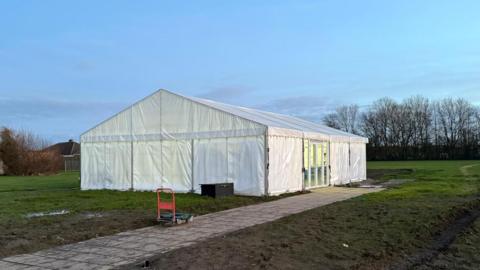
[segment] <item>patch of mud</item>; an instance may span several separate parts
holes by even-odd
[[[78,242],[97,237],[109,235],[133,229],[156,225],[155,212],[151,210],[110,210],[112,211],[92,212],[88,212],[77,214],[47,216],[43,216],[35,218],[26,218],[0,223],[0,258],[23,253],[29,253],[55,246]]]
[[[385,181],[379,181],[372,179],[368,179],[366,180],[352,183],[344,185],[344,186],[348,187],[363,188],[390,188],[398,186],[406,183],[415,181],[415,179],[392,179]]]
[[[398,186],[406,183],[416,181],[413,179],[392,179],[382,183],[381,186],[384,187],[388,188]]]
[[[405,176],[413,173],[415,171],[412,169],[368,169],[367,172],[367,179],[369,179],[373,181],[381,182],[388,181],[385,179],[392,178],[397,178],[402,175]]]
[[[6,244],[5,249],[23,249],[31,244],[31,242],[25,239],[14,239]]]
[[[355,182],[346,184],[341,186],[349,187],[362,188],[390,188],[401,185],[408,182],[414,181],[416,179],[397,178],[403,176],[407,176],[413,173],[413,169],[368,169],[367,172],[367,179],[359,182]]]
[[[424,270],[431,270],[433,269],[438,270],[442,269],[444,270],[455,269],[474,270],[478,270],[480,265],[480,256],[478,255],[480,252],[480,218],[477,218],[474,224],[460,235],[445,252],[441,252],[435,259],[419,269]]]

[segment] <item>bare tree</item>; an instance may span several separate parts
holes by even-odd
[[[415,96],[407,99],[403,103],[406,108],[410,113],[411,118],[409,119],[410,123],[411,133],[412,136],[411,147],[415,152],[413,158],[420,159],[426,158],[427,151],[430,144],[431,134],[430,135],[432,120],[432,108],[428,99],[421,96]]]
[[[337,129],[341,129],[340,125],[339,124],[338,118],[336,113],[329,113],[331,114],[327,114],[323,119],[323,123],[328,126]]]
[[[358,131],[359,111],[359,105],[354,104],[346,106],[341,106],[336,109],[334,113],[329,114],[324,117],[323,122],[328,126],[342,130],[349,133],[358,134],[359,130]]]
[[[476,145],[480,147],[480,107],[479,109],[478,107],[474,109],[473,124],[474,125],[473,129],[474,137],[474,141],[478,144]]]
[[[392,159],[461,159],[480,158],[480,109],[464,99],[456,99],[448,98],[432,103],[426,98],[419,96],[413,96],[399,103],[389,98],[383,98],[376,101],[361,114],[359,125],[362,135],[369,138],[368,153],[369,158],[385,160]]]
[[[377,138],[380,147],[387,148],[394,147],[398,145],[398,124],[396,120],[398,116],[399,111],[398,104],[394,100],[387,98],[383,98],[374,102],[370,108],[370,113],[374,115],[373,119],[377,134]],[[393,152],[390,152],[389,155],[393,154]]]
[[[444,154],[449,154],[448,158],[453,158],[460,154],[459,151],[469,151],[468,149],[472,145],[475,135],[473,128],[473,123],[475,112],[473,105],[464,99],[457,99],[447,98],[436,103],[436,116],[438,120],[439,132],[438,136],[439,140],[437,143],[444,146]]]

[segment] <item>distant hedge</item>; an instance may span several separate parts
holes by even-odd
[[[5,175],[27,175],[50,174],[58,172],[62,165],[63,159],[61,155],[54,151],[48,151],[44,150],[48,144],[45,140],[31,133],[23,131],[18,132],[5,127],[0,130],[0,159],[3,163],[3,170]]]

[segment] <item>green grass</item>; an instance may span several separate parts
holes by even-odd
[[[416,181],[402,185],[401,188],[394,189],[378,194],[372,194],[372,198],[388,197],[389,200],[398,197],[405,199],[411,197],[419,198],[426,197],[455,197],[471,195],[479,192],[480,182],[480,161],[405,161],[403,162],[368,162],[368,169],[372,170],[377,169],[412,169],[411,173],[396,175],[390,175],[389,178],[415,178]],[[470,165],[476,165],[464,170],[469,174],[465,175],[460,168]],[[468,180],[469,177],[474,178],[474,180]]]
[[[80,191],[79,186],[79,173],[61,173],[57,175],[49,176],[15,177],[7,176],[0,177],[0,215],[0,220],[15,218],[19,218],[29,213],[68,209],[72,214],[86,211],[99,211],[135,209],[154,210],[156,206],[156,196],[154,192],[143,192],[99,190]],[[176,193],[176,202],[178,210],[191,212],[195,214],[204,214],[209,212],[221,210],[243,205],[275,199],[275,198],[238,196],[225,197],[218,199],[188,193],[184,194]]]
[[[79,189],[79,184],[80,184],[78,172],[73,172],[71,173],[60,173],[56,175],[46,176],[24,176],[20,177],[16,176],[0,176],[0,192],[17,191],[30,191],[53,190],[66,190]]]

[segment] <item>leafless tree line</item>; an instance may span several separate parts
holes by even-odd
[[[380,99],[361,112],[358,105],[339,106],[336,111],[324,117],[324,123],[329,126],[369,138],[369,143],[367,147],[367,155],[370,160],[397,160],[420,159],[480,159],[480,109],[467,100],[460,98],[447,98],[437,101],[433,101],[421,96],[414,96],[400,102],[387,98]]]
[[[25,131],[16,131],[6,128],[2,128],[0,131],[0,159],[3,164],[3,170],[6,175],[34,175],[55,173],[59,171],[62,165],[62,157],[58,152],[45,150],[49,144],[46,140],[32,133]]]

